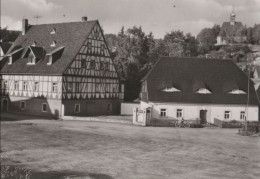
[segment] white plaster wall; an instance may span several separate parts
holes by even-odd
[[[223,105],[201,104],[184,104],[178,103],[180,104],[174,103],[149,103],[141,102],[141,109],[147,108],[148,107],[152,107],[152,117],[160,119],[161,118],[166,118],[164,117],[160,117],[160,109],[163,108],[167,109],[167,118],[165,119],[171,119],[176,118],[177,109],[183,109],[183,115],[184,119],[189,120],[195,120],[200,117],[200,110],[207,110],[207,121],[211,123],[215,122],[214,121],[214,117],[220,120],[224,120],[224,112],[227,111],[231,111],[231,116],[230,120],[240,120],[240,112],[246,110],[245,106],[237,105]],[[258,121],[258,108],[259,107],[255,106],[254,107],[250,106],[249,108],[248,106],[248,120],[251,121]]]
[[[140,103],[121,103],[121,115],[133,115],[133,109],[135,108],[139,108],[140,110]]]

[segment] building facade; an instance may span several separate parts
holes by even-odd
[[[95,115],[104,115],[119,114],[120,110],[120,103],[124,97],[124,86],[120,81],[101,29],[98,21],[87,21],[87,17],[83,17],[82,21],[66,23],[35,25],[31,26],[25,18],[23,21],[23,30],[3,60],[1,71],[2,76],[1,83],[1,93],[2,111],[11,111],[32,114],[53,116],[60,117],[64,115],[90,116]]]
[[[164,57],[159,60],[154,67],[142,81],[141,104],[141,109],[150,108],[153,119],[166,120],[178,120],[183,118],[186,120],[201,120],[205,122],[214,123],[214,119],[225,121],[229,121],[233,120],[242,121],[246,119],[250,121],[258,121],[258,110],[259,102],[255,91],[253,82],[250,79],[249,88],[248,87],[248,77],[230,60],[187,58]]]

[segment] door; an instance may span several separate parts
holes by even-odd
[[[207,110],[200,110],[200,114],[201,124],[206,124],[207,122]]]
[[[8,107],[8,103],[7,99],[3,99],[3,105],[2,110],[3,112],[7,112]]]

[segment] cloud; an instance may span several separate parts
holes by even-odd
[[[17,30],[21,30],[22,26],[22,21],[20,20],[16,20],[8,16],[1,16],[1,28],[8,27],[8,29]]]
[[[61,7],[57,5],[52,2],[48,2],[45,0],[17,0],[19,1],[24,5],[25,5],[32,10],[36,10],[42,12],[46,11],[44,12],[50,11],[56,8]]]

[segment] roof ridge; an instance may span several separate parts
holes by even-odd
[[[51,25],[65,24],[76,23],[87,23],[98,22],[98,20],[92,20],[88,21],[77,21],[65,22],[51,23],[41,24],[37,24],[31,25],[30,23],[30,26],[36,26]]]

